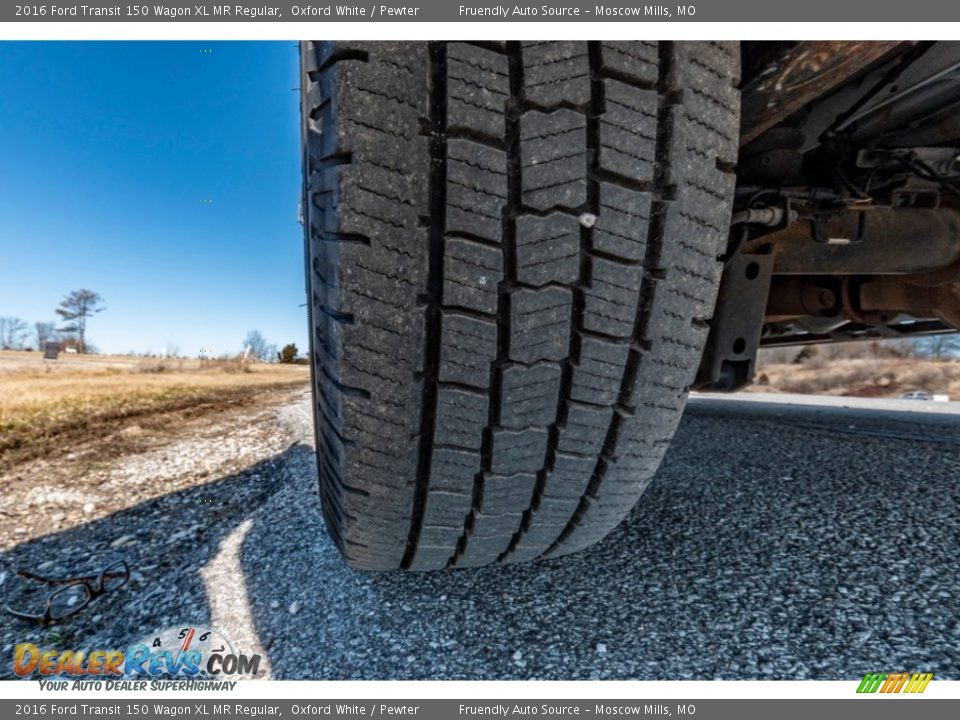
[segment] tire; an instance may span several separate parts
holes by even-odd
[[[526,561],[578,551],[602,539],[626,516],[648,485],[676,428],[702,353],[715,300],[730,217],[738,134],[738,49],[735,43],[559,42],[523,43],[305,43],[301,46],[305,225],[320,495],[328,531],[351,567],[424,570]]]

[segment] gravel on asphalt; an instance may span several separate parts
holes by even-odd
[[[16,545],[0,555],[0,595],[10,598],[19,566],[71,572],[123,558],[135,569],[129,585],[100,599],[62,626],[39,630],[0,614],[0,647],[7,658],[18,641],[65,647],[119,647],[163,627],[196,623],[221,628],[243,651],[263,654],[260,676],[286,679],[856,679],[879,670],[931,671],[940,679],[960,679],[960,416],[942,415],[933,423],[893,411],[863,411],[702,398],[692,401],[657,478],[625,523],[603,542],[577,555],[529,564],[423,574],[366,574],[346,568],[324,531],[317,498],[309,399],[305,395],[262,420],[274,430],[269,453],[241,469],[210,475],[217,446],[247,426],[241,418],[216,429],[177,461],[202,463],[207,474],[193,483]],[[168,471],[130,458],[131,482],[143,483]]]

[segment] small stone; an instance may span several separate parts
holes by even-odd
[[[278,609],[280,607],[280,603],[278,600],[274,599],[269,603],[269,607],[274,610]]]
[[[122,547],[128,544],[136,539],[134,535],[125,535],[118,538],[111,542],[110,547],[114,549]]]
[[[607,650],[607,647],[605,643],[597,643],[596,648],[596,652],[599,654],[606,654]]]
[[[445,595],[441,595],[439,598],[439,599],[441,602],[446,600],[447,598],[447,596]]]
[[[95,508],[95,507],[94,503],[89,502],[85,504],[84,504],[82,509],[85,514],[89,514],[93,512]]]
[[[19,528],[19,527],[14,530],[14,534],[17,535],[23,535],[27,534],[27,530],[24,528]]]
[[[523,657],[523,655],[522,651],[518,650],[513,653],[512,657],[515,662],[517,662],[522,661]]]
[[[126,437],[139,437],[145,434],[143,428],[138,425],[133,425],[122,429],[118,433],[119,436]]]
[[[596,222],[597,218],[594,214],[584,212],[579,217],[579,221],[582,226],[586,228],[592,228]]]
[[[290,614],[298,614],[301,608],[301,604],[299,600],[296,600],[291,603],[288,609]]]

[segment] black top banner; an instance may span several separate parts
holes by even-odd
[[[581,0],[566,0],[543,3],[470,2],[462,4],[450,0],[380,3],[323,2],[303,4],[283,1],[246,0],[229,4],[181,1],[143,4],[124,4],[53,2],[0,5],[0,22],[373,22],[737,22],[947,22],[960,20],[960,3],[945,3],[940,0],[914,0],[909,3],[881,0],[865,3],[855,0],[807,0],[802,3],[773,3],[768,0],[714,0],[692,3],[585,2]]]

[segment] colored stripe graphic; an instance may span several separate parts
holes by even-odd
[[[886,680],[880,690],[881,693],[894,693],[899,692],[908,677],[907,673],[891,673],[887,675]]]
[[[867,673],[864,677],[856,692],[859,693],[873,693],[877,691],[884,677],[881,673]]]
[[[904,692],[907,693],[922,693],[932,678],[932,673],[915,673],[911,678],[911,680]]]
[[[915,694],[923,692],[933,677],[933,673],[890,673],[885,675],[880,673],[867,673],[856,690],[857,693],[874,693],[878,692],[889,694],[901,692]]]

